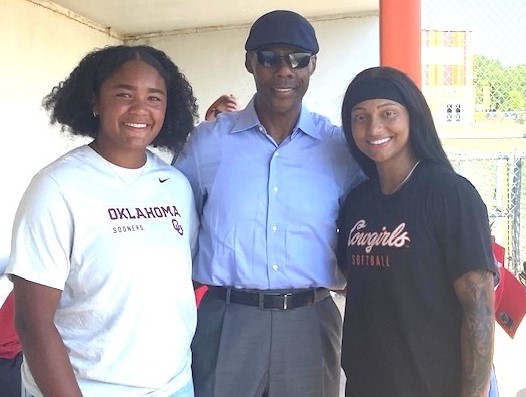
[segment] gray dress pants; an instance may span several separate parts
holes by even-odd
[[[331,297],[309,306],[283,310],[262,310],[257,307],[238,304],[228,303],[207,293],[199,306],[197,330],[192,344],[195,397],[338,397],[340,384],[340,356],[342,321],[339,310]]]

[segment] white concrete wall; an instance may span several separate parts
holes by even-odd
[[[46,0],[38,0],[39,5],[27,0],[0,0],[0,104],[2,123],[3,154],[0,158],[0,181],[2,188],[2,198],[0,208],[0,266],[9,253],[12,221],[20,198],[34,173],[66,151],[84,142],[62,135],[57,128],[50,128],[47,115],[40,107],[41,100],[57,83],[64,79],[83,56],[94,48],[122,42],[117,38],[113,38],[88,23],[56,12]],[[223,93],[234,93],[246,104],[255,90],[251,75],[244,68],[244,44],[250,26],[240,26],[215,30],[193,30],[140,39],[129,43],[146,43],[165,50],[186,75],[192,85],[200,106],[201,116],[213,100]],[[310,108],[330,117],[335,123],[339,123],[339,109],[343,94],[349,81],[360,69],[379,64],[379,50],[378,15],[314,21],[321,49],[306,101]]]
[[[252,77],[244,67],[245,52],[244,45],[250,26],[238,26],[213,31],[207,30],[202,31],[176,32],[166,36],[145,38],[133,41],[133,43],[150,44],[167,52],[191,82],[200,107],[200,114],[203,115],[211,102],[223,93],[233,93],[246,104],[253,95],[255,88]],[[366,67],[379,65],[379,19],[377,15],[361,17],[343,17],[336,19],[313,21],[320,46],[316,71],[310,80],[310,87],[305,99],[310,108],[329,117],[336,123],[340,123],[339,108],[347,85],[355,74]]]
[[[12,221],[20,198],[34,173],[68,149],[78,144],[62,136],[57,130],[50,127],[46,113],[42,111],[40,106],[41,100],[57,83],[64,79],[83,56],[89,51],[96,47],[120,43],[120,41],[109,37],[103,33],[42,6],[23,0],[0,0],[0,105],[2,154],[0,158],[0,184],[1,188],[0,221],[0,265],[9,254]]]

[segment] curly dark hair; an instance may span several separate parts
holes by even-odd
[[[353,139],[351,121],[352,99],[358,86],[364,83],[375,84],[375,79],[381,78],[389,81],[396,86],[402,97],[409,116],[409,140],[412,148],[417,158],[442,165],[452,170],[453,168],[441,144],[430,109],[424,96],[416,84],[403,72],[391,67],[383,66],[366,69],[357,74],[348,87],[344,97],[341,114],[343,130],[351,152],[366,174],[370,177],[377,176],[377,171],[375,163],[359,150]]]
[[[51,124],[61,124],[61,131],[66,131],[74,135],[86,136],[96,138],[99,129],[98,120],[93,114],[93,108],[94,98],[98,97],[100,88],[104,81],[111,77],[122,65],[131,60],[140,59],[156,69],[165,81],[167,92],[167,107],[164,123],[159,133],[153,141],[152,146],[162,148],[166,148],[174,152],[180,149],[198,119],[198,108],[191,86],[184,75],[168,56],[162,51],[146,45],[129,46],[117,45],[94,50],[85,56],[66,79],[53,88],[51,92],[43,98],[42,105],[49,113]]]

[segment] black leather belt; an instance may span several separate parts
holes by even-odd
[[[250,291],[226,287],[209,286],[209,293],[213,296],[220,299],[225,300],[227,304],[231,303],[255,306],[263,310],[286,310],[314,304],[325,299],[330,295],[330,291],[325,288],[313,288],[305,290],[289,291],[285,292],[257,291]]]

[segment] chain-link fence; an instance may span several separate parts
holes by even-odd
[[[506,247],[506,267],[516,274],[523,270],[523,264],[526,260],[526,242],[520,237],[526,237],[526,213],[520,209],[526,204],[526,163],[523,167],[526,157],[526,153],[517,153],[449,154],[450,159],[456,171],[468,179],[478,190],[487,207],[492,233],[498,243]]]
[[[521,271],[526,260],[526,245],[521,237],[526,237],[526,219],[522,219],[521,213],[526,215],[526,200],[522,165],[526,158],[526,81],[526,0],[422,0],[422,89],[431,108],[436,125],[456,170],[472,182],[480,193],[488,208],[492,230],[498,243],[505,246],[507,254],[506,266],[516,274]]]
[[[422,0],[422,34],[423,88],[428,89],[434,103],[438,121],[465,124],[495,122],[526,123],[526,0]],[[439,99],[447,95],[445,102]]]

